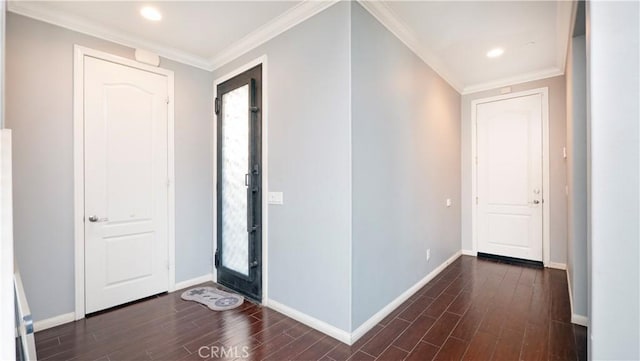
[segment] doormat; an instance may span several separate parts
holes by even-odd
[[[202,304],[215,311],[223,311],[233,309],[243,304],[244,298],[236,294],[226,292],[213,287],[198,287],[186,291],[182,293],[181,298],[188,301],[194,301]]]

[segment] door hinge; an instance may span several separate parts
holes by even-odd
[[[214,256],[214,264],[216,268],[218,268],[220,264],[220,261],[219,252],[217,249]]]
[[[170,103],[170,99],[167,95],[166,102],[166,104],[169,104]]]
[[[479,202],[479,198],[477,197],[475,198],[476,204],[477,206]]]
[[[171,183],[171,179],[169,178],[167,178],[166,183],[167,187],[170,187]]]
[[[476,155],[475,159],[475,163],[477,166],[478,162],[478,158]]]
[[[215,102],[214,100],[215,106],[215,113],[217,116],[220,112],[220,98],[215,98]]]

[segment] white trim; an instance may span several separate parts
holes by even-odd
[[[268,72],[268,59],[267,55],[263,55],[248,62],[226,74],[214,80],[213,87],[214,101],[217,97],[217,86],[222,83],[258,65],[262,64],[262,137],[262,199],[262,303],[265,304],[268,299],[268,262],[269,258],[268,253],[268,228],[269,222],[268,193],[269,189],[268,184],[268,131],[269,127]],[[212,151],[213,157],[213,212],[213,251],[212,258],[217,250],[217,189],[216,185],[217,181],[217,117],[214,110],[213,115],[213,147]],[[213,268],[212,273],[213,281],[217,282],[217,270],[213,261]]]
[[[540,80],[563,75],[564,71],[556,67],[552,67],[547,69],[519,75],[512,77],[500,79],[492,81],[464,87],[464,88],[461,94],[466,95],[479,92],[528,82]]]
[[[211,71],[211,65],[208,59],[185,52],[175,48],[165,46],[158,43],[147,41],[130,35],[124,32],[116,31],[79,17],[73,16],[57,10],[43,7],[46,2],[38,2],[8,1],[8,11],[71,30],[80,33],[109,41],[114,43],[133,48],[141,48],[159,54],[161,57],[206,70]]]
[[[168,200],[167,204],[168,210],[168,245],[169,277],[168,292],[175,292],[175,275],[176,271],[175,258],[175,223],[176,219],[175,212],[175,122],[175,93],[174,75],[173,71],[146,65],[136,62],[140,69],[155,69],[157,73],[167,76],[168,95],[169,101],[167,112],[167,125],[168,129],[167,136],[167,175],[169,184],[168,189]]]
[[[571,319],[571,323],[586,327],[588,327],[588,318],[585,316],[572,313]]]
[[[4,0],[0,2],[0,129],[4,128],[5,124],[5,81],[6,73],[5,75],[6,51],[6,6],[7,2]]]
[[[221,51],[209,61],[211,70],[215,70],[236,59],[242,55],[272,39],[311,17],[325,10],[339,1],[337,0],[330,0],[326,1],[303,1],[264,25],[256,29],[227,48]]]
[[[16,324],[14,297],[14,254],[13,221],[12,176],[12,140],[11,129],[0,129],[0,294],[4,295],[0,299],[0,360],[14,360],[15,356]],[[0,12],[3,7],[0,3]]]
[[[578,1],[558,1],[556,5],[556,65],[561,71],[563,75],[566,67],[566,62],[568,53],[569,45],[573,36],[573,27],[575,16],[577,13]]]
[[[451,257],[441,264],[419,281],[371,317],[355,330],[351,334],[351,341],[350,345],[354,343],[403,303],[423,287],[440,273],[449,265],[461,256],[462,252],[458,251],[451,256]]]
[[[359,4],[375,18],[430,67],[456,90],[463,95],[504,86],[543,79],[564,74],[564,61],[567,51],[568,43],[564,36],[570,24],[566,18],[566,4],[562,1],[557,4],[557,20],[561,35],[558,39],[558,57],[556,61],[556,65],[547,69],[532,72],[516,76],[499,79],[488,82],[469,85],[464,85],[462,81],[456,77],[440,59],[440,57],[422,44],[411,27],[404,23],[384,1],[375,1],[357,0]]]
[[[37,332],[51,328],[68,323],[73,322],[76,320],[74,312],[63,314],[46,319],[34,322],[34,331]]]
[[[167,119],[168,165],[167,169],[169,181],[168,194],[168,253],[169,267],[168,292],[175,290],[175,203],[174,112],[174,75],[173,71],[143,64],[132,60],[77,45],[74,45],[73,113],[74,135],[74,199],[75,285],[75,314],[76,319],[84,318],[85,313],[84,256],[84,171],[84,96],[83,92],[84,72],[84,57],[88,56],[162,75],[167,77],[169,101]]]
[[[426,64],[458,92],[461,93],[463,89],[463,85],[461,81],[454,76],[436,54],[435,54],[427,47],[423,46],[409,26],[404,23],[400,19],[384,1],[373,1],[357,0],[359,4],[394,35]]]
[[[44,7],[42,2],[8,1],[8,11],[68,29],[77,32],[88,35],[133,48],[139,48],[151,51],[158,54],[162,57],[205,70],[212,71],[232,61],[242,55],[279,35],[300,23],[334,5],[339,0],[328,0],[326,1],[304,1],[284,12],[270,21],[254,30],[225,49],[218,51],[216,56],[209,58],[202,57],[173,47],[169,47],[137,37],[132,36],[125,32],[117,31],[76,16],[70,15],[56,9]]]
[[[574,310],[573,303],[573,298],[572,291],[570,274],[568,270],[568,269],[565,270],[567,285],[568,291],[570,304],[570,308],[572,316],[573,318],[573,308]]]
[[[468,250],[462,249],[461,252],[462,255],[473,256],[473,257],[477,257],[477,252],[470,250]]]
[[[209,273],[204,275],[183,281],[179,282],[175,284],[175,291],[180,290],[194,286],[200,284],[208,282],[214,282],[213,275],[214,274]]]
[[[552,262],[545,262],[544,265],[547,268],[555,269],[560,270],[565,270],[567,269],[566,264],[562,263]]]
[[[353,238],[354,240],[353,228],[353,166],[348,166],[349,175],[348,180],[348,188],[349,196],[347,197],[348,217],[348,260],[350,261],[348,269],[348,287],[349,291],[348,298],[348,312],[349,332],[353,332]],[[349,145],[347,153],[348,159],[348,164],[353,165],[353,108],[352,104],[353,94],[353,88],[352,81],[353,77],[352,50],[352,21],[348,21],[348,49],[351,49],[348,53],[348,62],[349,66],[348,71],[348,91],[349,95],[348,108],[348,118],[349,124],[347,128]],[[349,5],[349,16],[352,20],[352,7]]]
[[[327,323],[288,306],[285,305],[273,300],[269,299],[265,305],[267,307],[283,314],[314,329],[332,337],[346,344],[351,345],[352,335],[348,332]]]
[[[502,95],[473,100],[471,103],[471,161],[472,189],[470,202],[472,209],[472,252],[477,252],[477,206],[475,200],[477,193],[477,166],[475,160],[477,154],[476,143],[477,134],[476,119],[476,108],[479,104],[532,95],[540,94],[542,98],[542,121],[543,133],[542,137],[543,159],[543,200],[542,204],[543,212],[543,264],[549,268],[550,260],[550,202],[551,204],[550,179],[549,175],[550,169],[549,148],[550,144],[549,129],[549,110],[548,87],[540,88]]]
[[[585,316],[576,314],[574,311],[571,279],[568,270],[566,272],[569,297],[570,302],[571,316],[571,323],[579,325],[586,327],[588,327],[588,318]]]

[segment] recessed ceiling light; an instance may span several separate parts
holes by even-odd
[[[488,52],[487,52],[486,56],[490,58],[495,58],[501,56],[504,52],[505,51],[501,48],[496,48],[494,49],[493,49]]]
[[[162,19],[162,15],[156,8],[149,6],[145,6],[147,7],[143,7],[140,11],[140,14],[145,18],[152,21],[158,21]]]

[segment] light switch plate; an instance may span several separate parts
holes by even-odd
[[[452,203],[452,200],[449,198],[447,198],[446,201],[446,207],[451,207]]]
[[[283,192],[268,192],[268,203],[270,204],[277,205],[281,205],[284,203],[283,196]]]

